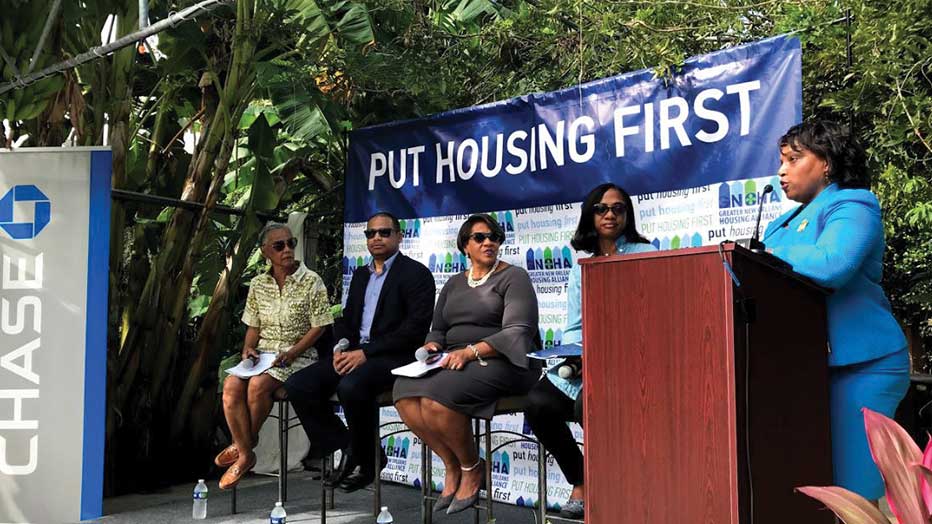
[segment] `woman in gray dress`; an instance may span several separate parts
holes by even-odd
[[[478,455],[470,422],[471,417],[491,419],[497,399],[506,396],[524,394],[535,384],[541,373],[539,361],[528,359],[527,354],[541,347],[538,325],[538,306],[535,292],[527,271],[498,259],[499,249],[505,237],[500,225],[489,215],[477,214],[469,217],[460,228],[456,246],[471,260],[470,269],[449,279],[441,291],[435,309],[432,328],[425,345],[429,351],[447,351],[441,370],[422,378],[397,380],[394,387],[394,401],[399,414],[408,427],[442,458],[446,471],[443,490],[434,510],[446,508],[448,515],[469,508],[477,501],[484,476],[484,467]]]

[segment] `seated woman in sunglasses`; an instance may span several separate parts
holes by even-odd
[[[274,401],[273,395],[290,375],[317,360],[316,354],[307,352],[324,331],[324,327],[333,323],[327,291],[320,276],[295,259],[294,252],[297,242],[286,225],[271,222],[261,231],[259,239],[261,252],[271,265],[270,270],[259,274],[251,281],[242,321],[248,326],[242,351],[242,360],[259,358],[259,353],[273,353],[277,355],[271,368],[259,375],[246,379],[229,374],[223,384],[223,409],[234,442],[216,456],[215,463],[221,467],[229,467],[220,480],[219,487],[224,490],[233,487],[256,464],[256,456],[253,450],[256,445],[260,428],[268,416]]]
[[[446,471],[442,492],[434,510],[447,509],[448,515],[469,508],[476,502],[484,477],[484,467],[478,455],[470,422],[471,417],[491,419],[498,398],[525,394],[541,375],[539,361],[530,362],[526,354],[540,348],[537,299],[528,272],[498,259],[499,249],[505,237],[500,225],[490,215],[478,214],[469,217],[461,227],[457,239],[457,248],[470,259],[471,268],[450,278],[443,287],[435,307],[432,327],[425,345],[430,351],[447,351],[441,370],[422,378],[396,380],[393,393],[396,407],[406,425],[442,458]]]
[[[552,453],[567,480],[573,487],[570,498],[561,508],[561,517],[580,519],[584,514],[583,457],[565,420],[581,421],[582,377],[561,378],[557,373],[559,366],[555,366],[530,390],[525,417],[530,427],[543,446]],[[583,251],[593,256],[604,256],[637,253],[657,250],[636,230],[634,213],[630,196],[619,186],[609,183],[595,187],[587,196],[582,205],[580,219],[571,244],[576,251]],[[581,288],[581,271],[578,264],[572,267],[569,278],[567,297],[567,321],[562,340],[563,344],[582,343]]]

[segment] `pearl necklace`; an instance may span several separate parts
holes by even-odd
[[[474,266],[470,267],[467,277],[467,282],[470,288],[474,288],[479,286],[485,283],[494,272],[495,272],[499,265],[500,261],[498,258],[495,263],[489,272],[479,279],[473,279],[473,270]]]

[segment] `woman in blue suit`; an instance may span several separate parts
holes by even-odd
[[[557,365],[528,392],[528,405],[525,411],[526,420],[537,438],[554,457],[567,480],[573,487],[569,500],[562,505],[560,515],[566,518],[581,519],[584,515],[583,457],[565,421],[573,420],[580,421],[582,377],[561,378],[557,373]],[[625,190],[615,184],[607,183],[598,186],[589,193],[582,204],[579,222],[571,244],[578,251],[583,251],[593,256],[605,256],[638,253],[657,250],[637,231],[631,198]],[[563,344],[582,344],[581,269],[575,264],[570,271],[567,293],[567,322],[562,339]]]
[[[892,417],[909,384],[909,358],[905,336],[891,313],[891,307],[880,285],[885,244],[879,202],[872,192],[863,149],[844,128],[831,123],[811,122],[791,127],[780,141],[780,184],[788,198],[803,205],[774,220],[766,230],[764,241],[776,256],[792,264],[795,271],[834,291],[827,299],[829,346],[831,424],[835,483],[872,500],[878,500],[884,493],[883,481],[872,460],[866,437],[861,409],[865,407]]]

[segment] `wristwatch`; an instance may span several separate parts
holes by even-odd
[[[469,344],[465,347],[472,351],[475,357],[478,361],[480,365],[484,367],[488,365],[486,361],[480,356],[478,349],[474,344]]]

